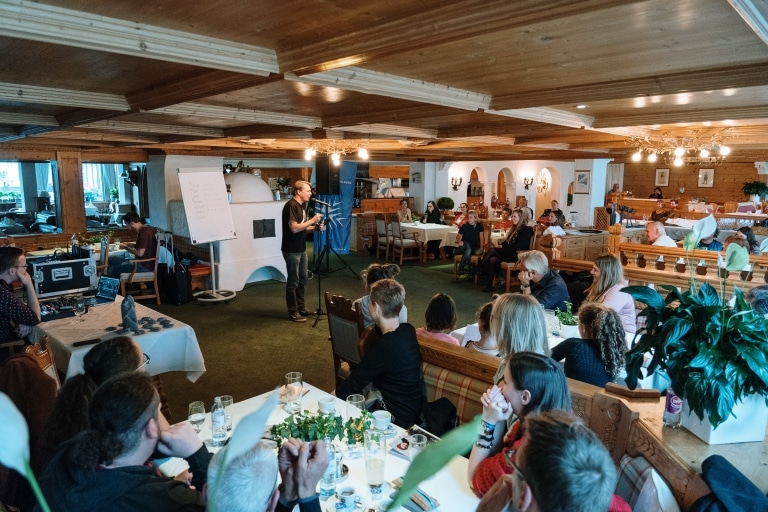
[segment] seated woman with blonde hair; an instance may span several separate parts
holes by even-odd
[[[623,268],[619,259],[611,254],[604,254],[597,257],[590,272],[593,277],[593,284],[586,291],[585,302],[598,302],[616,311],[621,319],[624,331],[631,334],[636,332],[636,314],[634,301],[630,295],[620,290],[628,285],[623,275]]]
[[[448,334],[454,329],[457,319],[456,308],[454,300],[449,295],[438,293],[432,297],[425,312],[425,320],[426,326],[415,329],[418,335],[431,338],[458,346],[460,346],[458,339]]]
[[[627,344],[621,320],[615,311],[601,304],[593,302],[583,304],[578,311],[580,338],[568,338],[552,349],[552,357],[556,362],[565,359],[564,370],[567,377],[603,388],[609,382],[615,382],[623,371]]]
[[[500,357],[504,358],[513,353],[526,351],[549,355],[546,320],[543,309],[533,297],[520,294],[507,293],[499,296],[494,302],[490,322],[491,334],[496,341]],[[498,382],[503,376],[504,366],[502,362],[494,378],[494,382]]]

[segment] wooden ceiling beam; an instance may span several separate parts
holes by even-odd
[[[752,65],[736,66],[706,70],[701,70],[598,83],[583,84],[569,87],[541,89],[494,97],[491,102],[491,108],[495,110],[517,109],[547,105],[555,105],[572,104],[647,96],[736,88],[768,85],[768,63],[757,63]]]
[[[148,111],[176,104],[196,101],[207,97],[260,86],[282,80],[282,75],[273,73],[266,77],[262,77],[246,74],[227,71],[214,70],[156,85],[150,88],[128,94],[125,99],[134,111]]]
[[[593,125],[595,129],[615,127],[659,125],[671,124],[745,119],[768,118],[768,106],[755,106],[753,107],[743,107],[670,111],[651,113],[641,113],[607,117],[596,119]]]
[[[456,115],[456,110],[452,108],[435,105],[425,104],[419,106],[397,109],[386,109],[378,111],[363,112],[351,114],[341,114],[329,116],[322,116],[322,122],[324,127],[331,128],[338,126],[353,126],[359,124],[388,123],[394,123],[411,120],[420,120],[428,118],[435,118]]]
[[[343,67],[359,65],[381,58],[439,44],[543,22],[624,5],[633,0],[551,0],[547,2],[536,0],[519,0],[513,3],[506,0],[474,0],[462,2],[444,2],[435,8],[422,10],[417,14],[383,22],[374,27],[367,27],[343,33],[335,37],[325,38],[312,45],[306,44],[293,48],[286,48],[279,51],[278,58],[281,71],[290,71],[298,75],[321,72]]]

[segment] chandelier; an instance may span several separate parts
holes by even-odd
[[[660,159],[669,164],[681,167],[684,163],[695,165],[719,166],[730,152],[729,147],[724,144],[726,140],[735,136],[731,134],[731,129],[727,128],[711,135],[705,135],[699,130],[692,131],[689,135],[676,136],[664,131],[661,136],[632,136],[625,144],[636,148],[636,152],[632,155],[633,162],[640,162],[647,153],[646,160],[653,163]]]
[[[366,146],[366,142],[350,140],[320,139],[307,143],[304,155],[306,160],[312,160],[318,153],[330,156],[332,163],[337,166],[340,164],[341,156],[356,152],[359,159],[367,160],[369,156]]]

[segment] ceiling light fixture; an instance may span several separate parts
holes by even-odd
[[[348,140],[320,139],[305,143],[307,146],[305,150],[304,156],[306,160],[312,160],[318,153],[330,156],[332,163],[337,167],[341,161],[341,156],[356,152],[359,159],[366,160],[370,157],[366,146],[369,141]]]
[[[685,164],[715,166],[720,165],[728,154],[730,154],[730,148],[724,143],[730,138],[734,138],[730,128],[726,128],[711,135],[707,135],[696,129],[687,135],[677,136],[665,131],[661,136],[631,136],[624,144],[635,147],[636,151],[632,156],[632,162],[642,162],[643,156],[647,154],[646,161],[653,163],[660,157],[668,164],[679,166]]]

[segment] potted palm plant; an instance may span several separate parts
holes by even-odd
[[[671,387],[683,401],[682,425],[710,444],[755,441],[764,439],[768,417],[768,342],[768,322],[753,311],[737,288],[733,305],[724,300],[725,286],[722,277],[719,291],[708,283],[698,286],[693,276],[696,261],[687,256],[687,263],[691,274],[689,290],[681,291],[672,286],[661,286],[667,293],[666,298],[647,286],[632,286],[622,289],[647,306],[639,315],[646,318],[645,326],[627,354],[627,386],[633,390],[642,376],[642,368],[649,354],[651,358],[646,368],[649,376],[659,369],[665,370],[671,382]],[[749,261],[747,250],[735,244],[729,244],[726,254],[725,271],[740,272]],[[699,221],[683,243],[688,252],[695,247],[702,233],[710,233],[716,224],[711,216]],[[734,420],[753,420],[747,427],[731,426]],[[750,412],[742,406],[754,402],[756,412]]]

